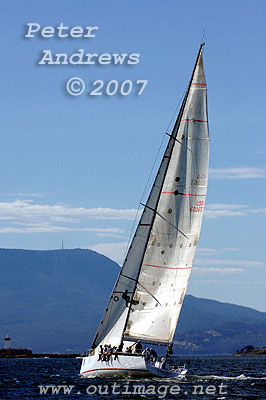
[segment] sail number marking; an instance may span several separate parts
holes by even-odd
[[[197,179],[191,179],[191,186],[206,186],[206,178],[207,178],[206,174],[198,174],[196,178]]]
[[[203,210],[204,205],[204,201],[196,201],[196,205],[195,206],[191,206],[190,208],[190,212],[192,212],[201,213]]]
[[[206,180],[204,179],[192,179],[191,182],[191,186],[206,186]]]

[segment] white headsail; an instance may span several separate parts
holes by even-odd
[[[160,166],[131,245],[91,348],[97,347],[101,342],[118,346],[123,339],[128,340],[168,343],[172,341],[181,308],[185,294],[199,237],[207,188],[207,183],[209,148],[209,140],[207,116],[206,85],[204,71],[201,45],[187,92],[184,99]],[[124,299],[128,295],[128,302]]]

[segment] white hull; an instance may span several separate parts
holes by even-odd
[[[109,361],[98,361],[98,355],[94,355],[83,358],[80,375],[87,378],[101,377],[105,378],[123,376],[147,376],[151,375],[146,366],[145,360],[143,356],[139,355],[130,354],[128,355],[119,355],[115,361],[114,357],[113,355]]]
[[[147,365],[147,368],[153,376],[154,375],[161,377],[166,377],[181,378],[185,377],[185,375],[187,372],[188,371],[184,368],[176,370],[169,369],[165,369],[159,368],[155,366],[151,365]]]

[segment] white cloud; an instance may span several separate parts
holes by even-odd
[[[124,233],[124,230],[115,228],[85,228],[79,227],[77,228],[73,227],[69,227],[59,226],[47,224],[48,225],[42,224],[38,224],[40,225],[26,227],[26,226],[19,228],[21,227],[0,227],[0,233],[48,233],[57,232],[78,231],[82,231],[91,232],[97,234],[97,236],[100,235],[104,234],[107,236],[111,236],[116,233]]]
[[[32,200],[17,200],[12,202],[0,202],[0,219],[9,217],[11,219],[23,219],[27,220],[31,218],[48,217],[51,219],[65,218],[65,220],[70,221],[74,218],[79,218],[84,217],[92,219],[109,219],[130,220],[134,220],[136,213],[136,209],[130,209],[120,210],[109,208],[90,208],[78,207],[74,208],[64,204],[47,205],[41,204],[34,204]]]
[[[100,237],[105,237],[112,238],[121,239],[125,240],[127,236],[116,233],[104,232],[97,232],[97,236]],[[124,231],[122,230],[120,230],[121,233],[124,233]],[[119,231],[118,229],[117,232],[119,232]]]
[[[200,256],[204,256],[202,257],[208,256],[217,255],[229,252],[233,252],[240,251],[242,250],[238,248],[225,248],[219,249],[207,248],[203,248],[199,247],[197,250],[197,255]]]
[[[266,208],[262,208],[260,209],[256,209],[250,210],[250,213],[255,214],[265,214],[266,216]]]
[[[196,258],[194,262],[195,265],[204,265],[202,266],[210,265],[215,266],[213,265],[226,266],[236,266],[244,268],[245,267],[262,267],[262,268],[266,267],[266,262],[249,260],[239,260],[231,259],[233,260],[213,259],[206,259]]]
[[[1,196],[10,197],[25,197],[29,198],[34,197],[45,197],[46,195],[46,193],[37,193],[31,192],[33,193],[19,192],[15,192],[17,193],[13,193],[1,194]]]
[[[193,267],[193,271],[198,274],[207,274],[211,273],[227,275],[225,274],[231,274],[243,272],[244,270],[240,268],[219,268],[205,267],[207,268],[201,267]]]
[[[128,243],[126,240],[125,242],[107,243],[100,243],[87,247],[90,249],[100,253],[106,256],[119,263],[121,263],[124,259]]]
[[[212,203],[214,204],[208,204],[204,212],[204,216],[208,219],[212,219],[222,217],[232,217],[247,216],[253,214],[259,214],[266,215],[266,209],[264,208],[253,209],[249,208],[250,207],[246,205],[234,204]]]
[[[222,210],[224,209],[233,210],[236,208],[243,209],[245,209],[249,206],[245,205],[232,204],[218,203],[211,203],[213,204],[209,204],[208,207],[209,209]]]
[[[218,169],[214,168],[210,168],[209,171],[209,177],[212,179],[241,179],[262,178],[266,178],[266,168],[246,167],[242,166],[240,167],[231,167]]]
[[[113,227],[115,221],[132,221],[136,218],[137,210],[133,209],[118,209],[98,207],[99,208],[72,207],[68,205],[60,203],[54,204],[42,204],[38,201],[30,199],[16,199],[18,200],[7,202],[8,201],[0,202],[0,234],[13,234],[46,233],[62,232],[79,231],[90,232],[97,236],[113,238],[126,240],[129,233],[119,227]],[[95,220],[102,222],[100,226],[91,226]],[[112,221],[112,227],[106,227],[102,225]]]
[[[216,255],[220,253],[220,251],[216,249],[208,248],[200,248],[200,246],[197,250],[197,255],[204,256]]]
[[[242,250],[243,249],[237,248],[226,247],[226,248],[221,249],[221,252],[238,252]]]
[[[224,280],[224,281],[220,279],[196,279],[197,282],[208,283],[214,284],[213,283],[221,285],[222,283],[228,285],[228,284],[232,285],[266,285],[266,281],[260,281],[254,282],[247,280],[249,281],[238,281],[240,280],[235,281],[230,279],[231,280]]]
[[[95,208],[71,207],[65,204],[58,204],[50,205],[37,203],[32,200],[16,200],[9,202],[0,202],[0,220],[2,224],[0,229],[0,233],[23,233],[46,232],[54,232],[71,231],[76,230],[93,232],[99,234],[123,234],[126,232],[122,229],[114,228],[101,228],[83,227],[91,220],[134,220],[137,211],[133,209],[127,209],[123,210],[108,208]]]

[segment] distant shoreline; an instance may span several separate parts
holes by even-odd
[[[235,352],[233,355],[234,356],[266,356],[266,347],[260,348],[250,348],[253,346],[248,346],[244,348]]]
[[[79,354],[71,354],[51,353],[38,353],[34,354],[31,350],[25,349],[0,349],[0,359],[3,358],[7,359],[8,358],[72,358],[83,357]]]
[[[76,353],[71,354],[53,353],[41,353],[21,354],[23,353],[17,354],[13,351],[12,354],[0,354],[0,359],[36,359],[41,359],[50,358],[48,359],[57,358],[70,358],[68,359],[77,358],[81,358],[86,356]],[[251,357],[262,356],[266,357],[266,347],[261,349],[254,349],[254,351],[248,353],[241,350],[236,352],[233,354],[186,354],[182,355],[180,354],[176,354],[176,357],[183,358],[190,357],[240,357],[247,356]]]

